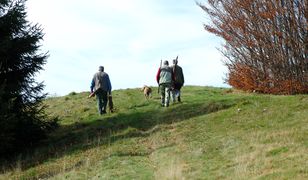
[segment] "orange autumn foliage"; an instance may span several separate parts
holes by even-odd
[[[223,0],[207,0],[206,5],[198,4],[207,14],[213,22],[209,25],[205,25],[205,30],[218,36],[225,40],[224,48],[222,51],[225,58],[225,63],[229,70],[227,77],[227,82],[235,88],[247,91],[256,91],[261,93],[282,94],[289,94],[308,93],[308,0],[302,0]]]

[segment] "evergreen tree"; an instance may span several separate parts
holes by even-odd
[[[47,130],[51,127],[51,123],[47,121],[44,111],[44,107],[41,103],[46,94],[42,93],[44,85],[35,81],[35,76],[38,71],[42,70],[48,56],[47,53],[39,53],[41,45],[39,43],[43,37],[42,30],[39,25],[33,25],[26,20],[25,4],[26,0],[0,0],[0,125],[1,129],[0,134],[0,154],[15,152],[25,147],[30,147],[43,138]]]

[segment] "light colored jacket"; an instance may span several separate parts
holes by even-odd
[[[172,78],[173,74],[172,76],[173,72],[172,74],[172,68],[166,65],[165,65],[161,67],[158,72],[157,80],[159,84],[171,84],[172,82],[173,76]]]
[[[99,89],[101,89],[108,92],[110,95],[111,93],[112,88],[111,84],[108,74],[104,72],[100,71],[96,73],[95,73],[92,80],[91,85],[91,92],[95,92]]]

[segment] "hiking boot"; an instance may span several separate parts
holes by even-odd
[[[178,100],[178,102],[181,102],[181,99],[179,95]]]

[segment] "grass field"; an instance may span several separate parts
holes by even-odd
[[[284,96],[263,95],[238,92],[231,89],[191,86],[183,87],[182,103],[176,103],[167,108],[161,107],[156,87],[153,96],[150,100],[146,100],[138,89],[130,89],[113,91],[113,98],[116,109],[115,113],[99,116],[97,112],[95,98],[87,99],[88,92],[80,93],[71,93],[66,96],[48,98],[45,102],[48,106],[47,112],[54,117],[58,117],[61,126],[56,132],[52,133],[46,141],[37,149],[19,156],[14,163],[3,163],[0,179],[165,179],[308,179],[308,95]]]

